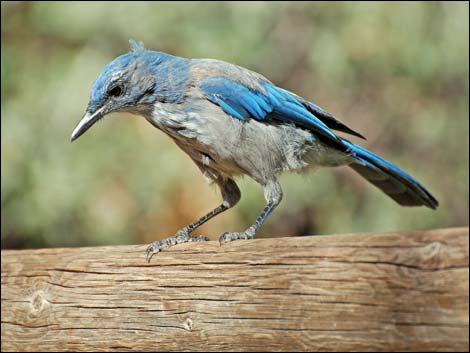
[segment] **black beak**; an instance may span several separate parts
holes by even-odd
[[[97,112],[91,113],[87,112],[83,117],[79,123],[77,125],[73,131],[71,137],[71,143],[83,134],[95,123],[101,118],[102,118],[104,114],[102,113],[104,109],[104,107],[103,107],[96,111]]]

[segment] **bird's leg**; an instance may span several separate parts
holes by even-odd
[[[174,236],[161,240],[155,241],[148,246],[146,252],[146,258],[148,262],[154,254],[159,252],[162,248],[167,248],[180,243],[200,241],[205,241],[210,240],[205,236],[201,235],[193,236],[190,235],[191,232],[210,219],[232,207],[239,201],[241,195],[240,191],[235,182],[231,179],[224,179],[220,178],[216,181],[220,188],[223,198],[223,203],[211,211],[194,222],[186,226],[177,232]]]
[[[252,239],[255,235],[258,230],[272,211],[278,206],[282,199],[282,190],[280,185],[277,180],[271,180],[264,185],[264,193],[267,204],[266,206],[260,215],[256,220],[255,223],[243,232],[227,232],[221,235],[219,239],[219,243],[222,244],[233,240],[240,239]]]

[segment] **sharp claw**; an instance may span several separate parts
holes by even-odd
[[[156,247],[154,243],[152,243],[152,244],[148,246],[145,255],[146,259],[149,264],[150,262],[150,261],[154,254],[158,253],[159,251],[159,249],[157,245]]]
[[[222,234],[219,238],[219,245],[220,247],[223,243],[224,245],[225,240],[224,237],[225,239],[225,234],[227,233]]]

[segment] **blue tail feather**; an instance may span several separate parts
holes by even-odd
[[[433,209],[437,208],[438,202],[429,191],[414,178],[410,175],[390,162],[367,150],[342,138],[344,144],[349,147],[354,154],[353,156],[357,162],[349,166],[401,205],[406,206],[419,206],[423,205]]]

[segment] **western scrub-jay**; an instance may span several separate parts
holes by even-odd
[[[161,249],[178,243],[209,240],[204,236],[190,236],[191,232],[211,218],[232,207],[239,201],[241,194],[234,180],[236,176],[247,175],[263,186],[267,205],[253,224],[244,232],[225,232],[219,239],[221,243],[237,239],[252,239],[269,214],[281,203],[282,190],[277,178],[282,171],[299,171],[309,168],[348,165],[402,206],[425,206],[435,209],[439,203],[418,181],[396,166],[373,153],[337,135],[333,130],[364,138],[361,134],[353,130],[321,108],[299,96],[275,85],[260,74],[226,62],[210,59],[188,59],[145,49],[143,44],[131,40],[131,52],[122,55],[107,64],[93,84],[86,113],[72,133],[71,140],[75,140],[106,114],[118,111],[141,115],[154,126],[170,136],[181,149],[188,154],[209,181],[216,183],[221,191],[223,202],[203,217],[181,229],[172,237],[152,243],[148,246],[146,254],[148,260]]]

